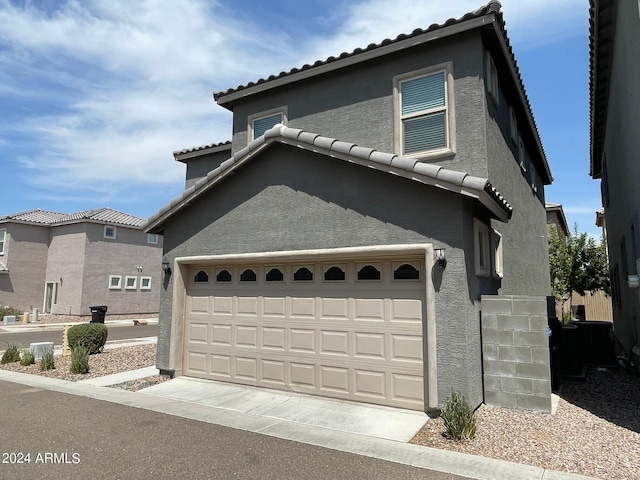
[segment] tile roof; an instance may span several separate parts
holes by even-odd
[[[231,150],[232,142],[230,141],[224,141],[226,142],[215,143],[178,150],[174,151],[173,154],[175,160],[181,161],[190,157],[199,155],[207,153],[211,153],[216,151]]]
[[[458,19],[452,18],[441,24],[433,24],[426,29],[415,29],[411,34],[402,34],[393,39],[386,39],[377,44],[373,43],[364,48],[358,48],[351,52],[344,52],[338,56],[316,61],[313,65],[307,64],[299,68],[294,68],[288,71],[229,89],[213,93],[214,99],[221,105],[231,110],[233,100],[274,87],[325,72],[328,68],[335,69],[341,68],[347,64],[367,60],[376,55],[384,55],[397,50],[447,36],[442,30],[451,27],[453,33],[457,33],[467,21],[469,28],[475,28],[480,26],[493,25],[500,45],[503,49],[524,108],[533,133],[534,141],[539,150],[546,184],[550,184],[553,178],[540,137],[531,106],[515,56],[507,34],[506,26],[499,1],[491,1],[477,10],[467,13]]]
[[[144,219],[124,213],[108,208],[101,208],[68,214],[37,209],[21,212],[0,217],[0,223],[15,222],[37,224],[50,226],[87,221],[127,226],[140,228],[144,223]]]
[[[491,184],[488,179],[469,175],[467,173],[444,168],[433,164],[420,162],[414,158],[402,157],[394,154],[381,152],[346,142],[278,124],[253,141],[246,147],[240,150],[190,187],[155,214],[151,216],[143,227],[147,231],[159,231],[161,226],[167,219],[207,191],[237,167],[252,158],[259,152],[276,142],[295,146],[340,160],[358,164],[392,174],[399,175],[418,182],[476,198],[482,203],[500,220],[507,221],[512,215],[512,207]]]

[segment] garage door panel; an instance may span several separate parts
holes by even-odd
[[[256,358],[240,357],[235,357],[235,376],[240,379],[244,379],[249,380],[254,382],[258,380],[258,362]]]
[[[205,296],[195,296],[189,297],[190,300],[187,305],[189,313],[205,313],[205,314],[209,313],[209,295]]]
[[[292,352],[311,353],[316,353],[316,331],[311,329],[300,329],[290,328],[290,348]]]
[[[284,328],[272,327],[262,327],[262,348],[270,349],[274,350],[285,351],[285,338],[286,336]]]
[[[320,332],[321,344],[321,348],[320,353],[323,354],[338,355],[349,356],[349,337],[348,332],[336,331],[327,331],[323,330]]]
[[[235,345],[240,346],[246,347],[257,348],[258,344],[258,328],[255,326],[246,326],[236,326],[236,338]]]
[[[424,384],[422,376],[397,374],[392,374],[392,380],[391,384],[393,389],[393,398],[404,401],[413,402],[422,406],[423,402],[423,394]]]
[[[381,333],[376,333],[354,332],[354,338],[355,342],[354,351],[354,356],[357,358],[362,358],[366,359],[368,358],[385,359],[386,356],[385,351],[385,334]]]
[[[412,362],[422,364],[423,360],[423,351],[422,338],[418,336],[396,335],[391,335],[392,354],[391,359],[396,360]]]
[[[316,388],[316,366],[313,364],[309,364],[294,362],[289,362],[289,376],[291,384],[303,387]]]
[[[316,299],[312,297],[310,298],[293,297],[291,300],[291,315],[292,319],[298,318],[303,319],[311,319],[315,320],[316,316]]]
[[[258,316],[259,308],[259,297],[237,297],[237,314],[241,316],[256,317]]]
[[[347,394],[349,393],[349,368],[338,367],[324,366],[320,365],[320,380],[319,389],[322,391],[327,393],[336,392]]]
[[[327,319],[345,321],[349,321],[349,302],[347,298],[321,298],[320,300],[322,308],[322,320]]]
[[[215,315],[231,315],[233,312],[233,297],[223,296],[212,296],[212,313]]]
[[[376,299],[360,298],[355,298],[355,312],[354,321],[358,321],[363,320],[383,322],[385,318],[384,303],[384,299],[374,298]]]
[[[232,335],[233,327],[228,324],[214,324],[211,326],[212,332],[212,344],[221,345],[232,346]]]
[[[422,301],[415,299],[391,299],[391,315],[390,322],[403,322],[422,323],[423,308]]]
[[[373,282],[357,281],[354,273],[355,263],[346,263],[347,279],[339,284],[321,281],[293,283],[285,273],[285,282],[267,284],[259,274],[257,282],[200,285],[187,291],[184,359],[186,375],[258,386],[277,388],[318,395],[421,410],[424,406],[423,353],[422,327],[425,290],[423,282],[393,282],[391,261],[376,261],[382,268],[382,280]],[[322,264],[316,263],[314,268],[316,272],[322,271]],[[285,266],[285,272],[291,271],[292,266]]]
[[[285,362],[277,360],[271,360],[261,359],[261,380],[268,383],[273,384],[280,386],[285,386]]]

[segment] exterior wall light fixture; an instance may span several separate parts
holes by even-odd
[[[445,248],[439,248],[434,250],[434,259],[439,266],[439,267],[443,269],[447,266],[447,261],[445,257]]]

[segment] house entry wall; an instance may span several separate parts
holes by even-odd
[[[190,265],[185,270],[185,313],[182,374],[197,377],[419,410],[425,409],[425,393],[423,322],[426,317],[425,258],[410,257],[341,259],[316,261],[277,261],[254,263],[215,262]]]

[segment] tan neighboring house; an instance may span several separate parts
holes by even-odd
[[[90,306],[107,305],[109,314],[154,313],[158,311],[161,273],[162,236],[144,233],[142,229],[143,219],[108,208],[102,208],[70,214],[47,211],[37,209],[0,217],[0,304],[30,311],[35,308],[44,313],[72,315],[90,315]]]
[[[613,321],[612,300],[602,291],[598,291],[593,294],[586,292],[585,296],[573,293],[571,301],[567,300],[562,304],[556,301],[556,314],[561,320],[563,317],[563,311],[568,312],[572,307],[574,317],[576,316],[584,320],[588,320]],[[551,237],[551,229],[554,228],[562,232],[563,235],[567,235],[570,231],[562,205],[555,203],[546,203],[545,206],[547,214],[547,225],[549,240]],[[604,217],[600,212],[596,212],[596,225],[604,228]]]

